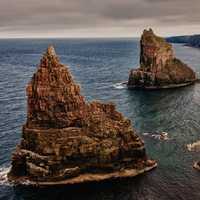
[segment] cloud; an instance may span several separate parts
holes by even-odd
[[[200,0],[122,0],[43,0],[0,0],[0,37],[11,36],[41,36],[45,35],[65,36],[76,35],[78,31],[82,34],[87,34],[93,32],[98,35],[98,31],[102,32],[105,31],[105,37],[107,31],[111,36],[113,31],[113,35],[125,36],[130,35],[132,30],[136,35],[140,28],[141,29],[151,26],[161,30],[173,30],[172,28],[176,27],[177,35],[183,28],[177,29],[179,27],[191,27],[190,32],[200,30],[199,20],[200,18]],[[119,34],[116,33],[117,29]]]

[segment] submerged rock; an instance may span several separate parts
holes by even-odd
[[[130,120],[123,117],[121,113],[117,112],[113,104],[105,104],[98,102],[87,103],[84,98],[80,93],[80,88],[74,81],[67,67],[61,65],[54,49],[51,45],[45,53],[37,70],[27,87],[28,105],[27,121],[23,128],[22,139],[12,156],[12,168],[8,175],[9,180],[18,183],[25,183],[43,185],[70,184],[92,181],[99,181],[112,178],[135,176],[156,167],[156,162],[148,159],[145,150],[144,143],[135,133],[132,127]]]
[[[141,48],[140,57],[140,68],[131,70],[129,75],[128,86],[130,89],[133,88],[156,89],[161,88],[171,88],[184,86],[192,84],[196,81],[196,76],[193,70],[181,61],[175,57],[173,52],[172,45],[168,43],[162,38],[155,35],[152,29],[144,30],[140,43]]]

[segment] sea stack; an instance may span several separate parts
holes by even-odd
[[[145,150],[144,143],[136,134],[132,127],[130,120],[123,117],[121,113],[117,112],[113,103],[105,104],[98,102],[94,102],[88,103],[80,93],[80,87],[74,81],[67,67],[61,64],[58,57],[55,52],[54,48],[50,46],[42,58],[37,70],[27,87],[28,108],[27,119],[22,131],[22,138],[12,157],[12,168],[8,175],[9,180],[17,184],[27,183],[40,186],[72,184],[118,178],[135,176],[150,170],[157,166],[156,162],[148,159]]]
[[[154,34],[153,29],[145,30],[144,31],[140,41],[140,66],[138,69],[134,69],[130,71],[128,83],[128,88],[132,89],[136,88],[147,89],[151,89],[172,88],[186,86],[192,84],[196,81],[196,76],[193,70],[181,61],[175,57],[173,52],[172,45],[166,42],[166,40]]]

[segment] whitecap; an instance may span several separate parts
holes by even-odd
[[[26,186],[31,185],[32,185],[30,181],[28,180],[24,180],[24,181],[20,183],[23,185],[28,185]]]
[[[146,132],[142,134],[142,135],[146,136],[151,134],[147,132]]]
[[[124,82],[120,82],[122,83],[117,83],[112,86],[116,89],[122,89],[126,88],[126,83]]]
[[[168,133],[166,132],[154,133],[150,133],[146,132],[142,134],[142,135],[151,137],[158,140],[169,140]]]

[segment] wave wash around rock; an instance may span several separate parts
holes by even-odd
[[[128,88],[133,89],[135,88],[150,89],[173,88],[185,86],[192,84],[197,80],[194,71],[189,67],[181,61],[175,57],[173,52],[172,45],[168,43],[162,38],[155,35],[151,28],[148,30],[144,30],[140,43],[141,52],[140,53],[140,68],[131,70],[129,76],[128,84]]]
[[[22,139],[12,156],[12,168],[8,175],[9,180],[21,184],[29,182],[30,184],[45,185],[73,184],[77,183],[102,180],[123,177],[135,176],[156,167],[156,161],[148,160],[147,158],[143,141],[136,135],[131,125],[130,120],[123,117],[121,113],[117,112],[113,104],[103,104],[99,102],[95,102],[87,103],[84,98],[80,93],[80,88],[74,81],[68,69],[60,63],[53,47],[51,45],[45,53],[37,70],[27,87],[28,105],[27,121],[23,128]]]

